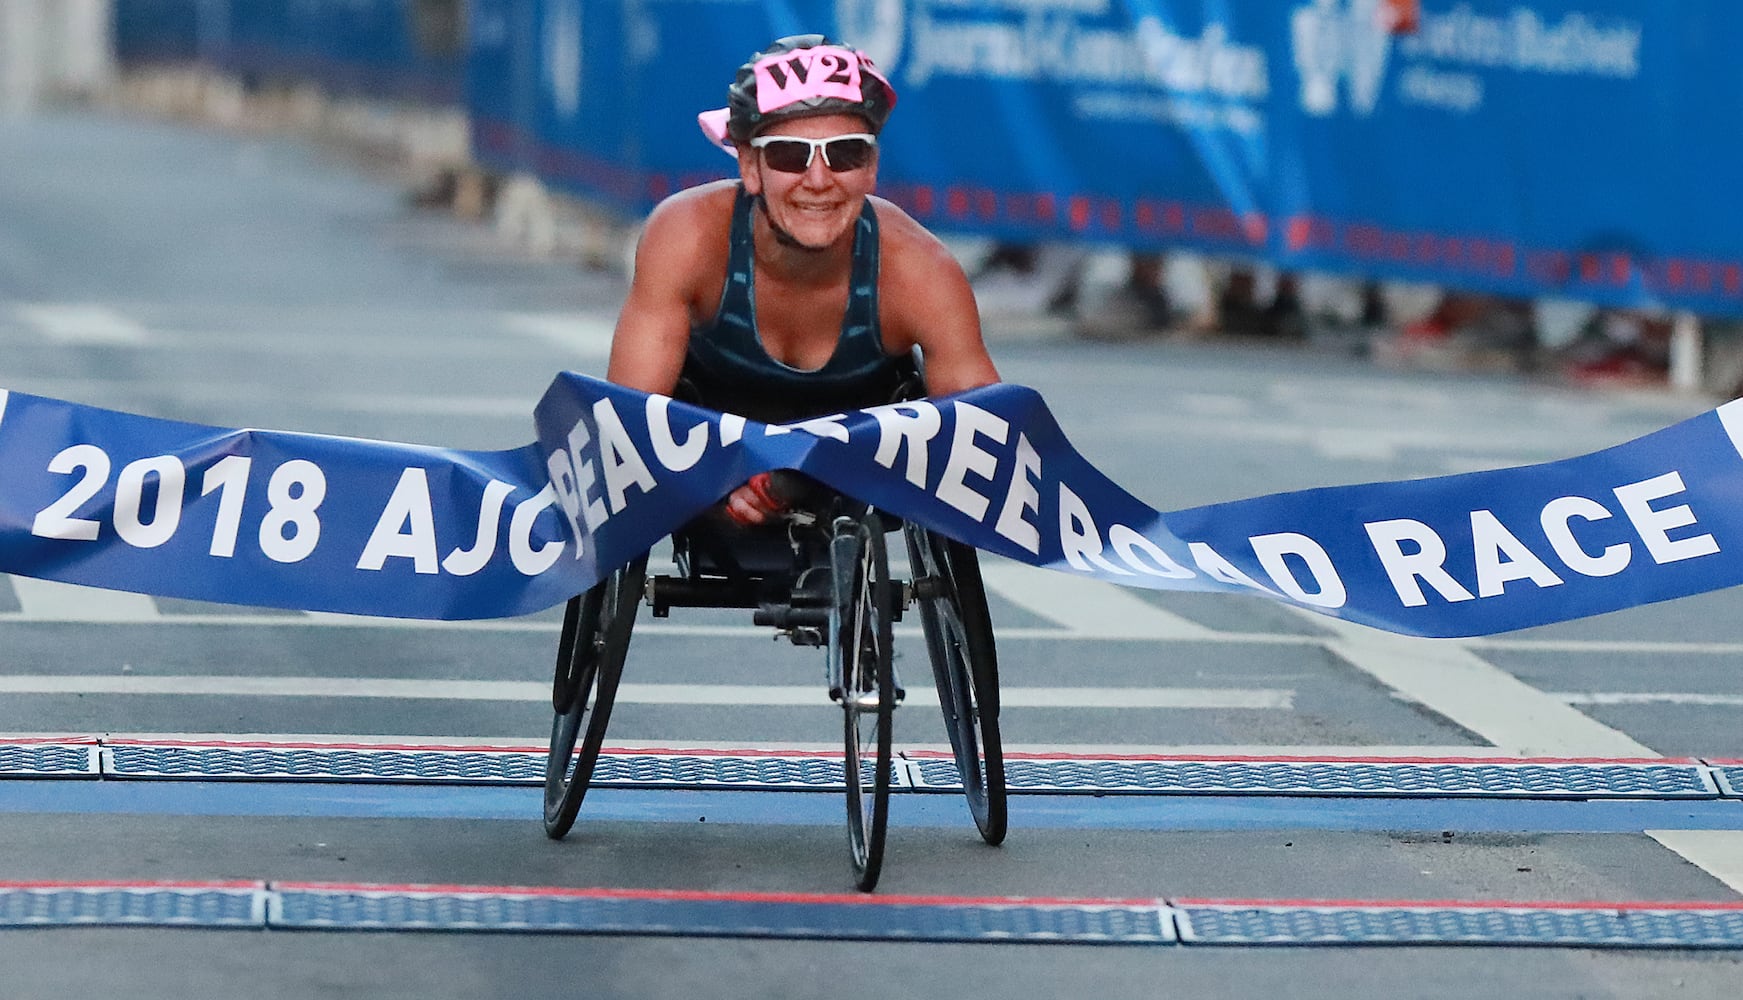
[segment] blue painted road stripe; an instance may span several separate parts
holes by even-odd
[[[1351,830],[1425,829],[1462,831],[1637,832],[1650,829],[1743,830],[1743,805],[1734,800],[1607,800],[1314,798],[1290,796],[1141,796],[1027,795],[1009,800],[1013,829],[1260,830],[1298,829]],[[313,816],[343,818],[490,819],[536,824],[541,812],[540,789],[484,786],[280,783],[262,782],[0,781],[0,813],[256,816]],[[582,822],[725,823],[835,827],[841,823],[841,798],[830,793],[656,790],[601,788],[589,793]],[[960,796],[906,795],[891,798],[891,825],[896,828],[960,828],[969,822]]]

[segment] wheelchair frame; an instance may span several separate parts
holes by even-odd
[[[725,542],[689,527],[673,535],[678,575],[647,577],[645,553],[566,606],[553,683],[554,718],[547,766],[544,816],[546,835],[559,840],[570,830],[595,772],[639,607],[644,601],[662,618],[674,607],[753,608],[753,623],[774,628],[796,644],[826,648],[829,696],[843,708],[844,765],[849,841],[856,886],[872,891],[881,874],[893,764],[893,712],[902,697],[892,663],[892,626],[906,608],[917,604],[951,748],[972,816],[984,841],[999,845],[1007,832],[1006,788],[998,718],[998,667],[991,623],[975,549],[910,522],[887,528],[880,514],[837,497],[831,509],[819,514],[802,510],[787,518],[780,533],[752,532]],[[907,580],[890,578],[885,533],[896,529],[904,534],[912,571]]]

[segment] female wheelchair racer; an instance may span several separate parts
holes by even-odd
[[[737,158],[738,177],[684,190],[662,201],[647,218],[636,254],[633,280],[614,335],[607,380],[769,423],[783,423],[924,395],[945,395],[999,381],[982,339],[975,300],[962,269],[942,243],[899,208],[874,196],[881,134],[896,92],[863,53],[818,35],[783,37],[740,67],[728,91],[728,107],[698,116],[706,135]],[[977,825],[990,844],[1005,836],[1004,770],[998,735],[996,654],[974,549],[823,490],[782,499],[768,481],[752,480],[725,497],[720,508],[674,534],[677,574],[647,579],[645,556],[568,605],[553,690],[556,713],[547,778],[546,829],[555,838],[567,832],[594,773],[639,601],[648,599],[657,615],[682,606],[756,608],[754,620],[827,651],[830,695],[843,707],[850,836],[857,884],[870,890],[881,866],[891,768],[890,718],[900,695],[891,664],[892,624],[909,604],[917,602],[953,749]],[[899,530],[904,536],[912,572],[903,580],[890,579],[886,534]]]

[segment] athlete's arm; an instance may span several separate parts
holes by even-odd
[[[724,271],[724,261],[709,256],[710,242],[724,248],[728,236],[718,225],[719,207],[709,205],[707,188],[680,193],[657,206],[646,222],[635,255],[635,270],[629,291],[615,327],[606,380],[646,392],[670,395],[676,387],[686,356],[700,276],[715,270]],[[724,512],[741,525],[761,524],[785,511],[785,504],[774,494],[766,473],[730,493],[723,501]]]
[[[880,285],[881,317],[887,347],[897,351],[917,345],[923,354],[928,395],[941,396],[1001,381],[986,348],[973,291],[959,262],[940,241],[897,207],[881,200],[878,204],[880,226],[888,235],[882,244]]]
[[[659,204],[647,219],[637,247],[631,286],[617,320],[606,375],[607,381],[646,392],[670,395],[678,383],[687,350],[697,283],[707,255],[702,243],[714,229],[705,224],[706,199],[698,192],[685,192]]]

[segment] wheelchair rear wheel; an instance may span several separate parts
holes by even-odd
[[[970,810],[983,839],[989,844],[1001,844],[1007,832],[1006,782],[998,717],[998,667],[989,611],[975,549],[909,522],[905,532],[922,624],[947,731]]]
[[[571,829],[596,767],[622,671],[645,578],[646,554],[617,570],[589,591],[570,600],[566,608],[553,684],[554,719],[545,779],[544,824],[547,836],[560,840]]]
[[[839,518],[832,538],[831,559],[835,597],[831,611],[831,657],[835,660],[845,721],[845,773],[849,837],[857,887],[871,892],[879,878],[884,851],[892,767],[892,730],[895,693],[892,659],[892,621],[896,608],[882,526],[875,513],[867,513],[862,519]]]

